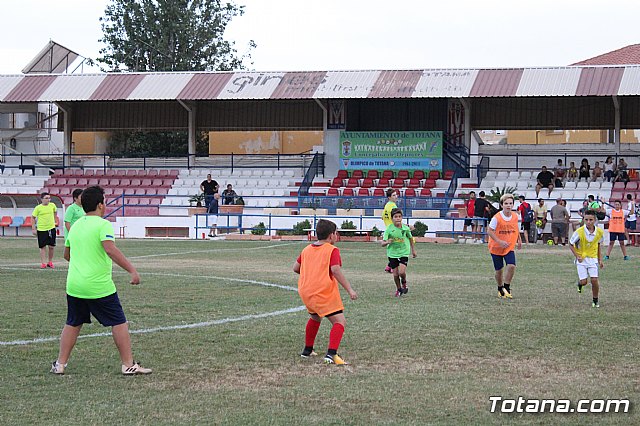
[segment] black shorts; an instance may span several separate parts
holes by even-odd
[[[521,226],[522,230],[526,231],[530,231],[531,226],[531,222],[522,222]]]
[[[402,257],[400,258],[388,258],[389,262],[388,264],[391,269],[395,269],[396,268],[401,264],[407,266],[408,262],[408,257]]]
[[[43,248],[46,246],[52,246],[52,247],[56,246],[56,229],[54,228],[47,231],[37,231],[37,235],[38,243],[39,248]]]
[[[464,224],[464,226],[472,226],[473,224],[473,220],[471,219],[465,219]]]
[[[66,325],[77,327],[85,323],[91,323],[90,313],[104,326],[114,326],[126,323],[126,319],[118,297],[117,292],[112,294],[98,299],[85,299],[67,295],[67,303],[68,311]]]
[[[610,242],[617,241],[615,240],[621,241],[625,241],[626,239],[625,233],[622,233],[610,232]]]

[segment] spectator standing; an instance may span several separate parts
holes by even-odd
[[[474,222],[475,222],[473,231],[475,236],[474,241],[475,242],[479,241],[483,243],[485,242],[484,238],[484,234],[480,234],[484,231],[484,226],[486,226],[486,216],[489,210],[489,201],[485,199],[486,195],[484,191],[480,191],[475,201],[474,206]]]
[[[613,160],[612,156],[608,156],[603,164],[604,176],[607,180],[607,182],[609,182],[614,178],[615,174],[615,170],[616,166]]]
[[[603,177],[603,170],[601,166],[600,168],[600,164],[597,160],[592,171],[592,175],[591,182],[595,182],[597,179],[598,178]]]
[[[627,194],[626,207],[628,214],[627,219],[625,223],[625,230],[626,236],[629,241],[628,245],[638,245],[638,240],[637,235],[629,235],[630,232],[636,232],[637,214],[638,207],[633,198],[632,194]]]
[[[55,222],[57,207],[51,201],[51,197],[49,193],[43,192],[40,197],[42,203],[35,207],[32,213],[33,220],[32,223],[32,233],[37,236],[39,249],[40,249],[41,269],[50,268],[55,268],[52,262],[54,254],[54,249],[56,245],[56,226]],[[47,246],[48,248],[48,262],[47,259]]]
[[[544,231],[545,226],[546,228],[548,208],[543,199],[539,197],[538,203],[534,208],[534,213],[536,220],[536,224],[537,238],[540,239]]]
[[[77,220],[85,215],[84,211],[81,204],[81,195],[83,191],[82,189],[75,189],[72,193],[73,200],[74,202],[70,205],[69,205],[65,211],[64,220],[64,227],[63,231],[65,239],[66,239],[68,232],[71,227]]]
[[[232,189],[232,185],[228,183],[227,187],[222,193],[223,204],[225,205],[234,204],[238,196],[236,192]]]
[[[520,204],[517,209],[520,215],[522,221],[521,226],[524,236],[525,244],[529,244],[529,235],[531,231],[531,224],[533,221],[535,215],[531,206],[525,199],[524,195],[520,195],[519,198]]]
[[[579,179],[580,181],[583,177],[587,183],[590,177],[590,166],[588,160],[589,159],[584,158],[581,160],[581,164],[579,170]]]
[[[208,210],[211,203],[214,199],[214,195],[218,193],[219,186],[217,181],[212,180],[211,174],[208,174],[206,179],[200,184],[200,188],[201,192],[205,194],[205,206]]]
[[[606,212],[609,217],[609,237],[610,242],[604,259],[608,260],[616,240],[618,241],[623,255],[623,260],[629,260],[626,250],[625,243],[625,226],[624,228],[625,219],[628,213],[622,209],[621,201],[616,200],[614,204],[614,209],[610,209]]]
[[[549,197],[554,188],[554,173],[548,171],[546,166],[542,166],[541,172],[537,175],[536,196],[540,196],[539,195],[540,190],[544,187],[548,188]]]
[[[556,205],[551,208],[552,234],[553,240],[555,245],[561,244],[566,246],[566,241],[565,239],[567,231],[567,224],[570,216],[566,208],[562,204],[562,199],[557,197],[556,201]]]
[[[555,182],[554,180],[555,187],[559,187],[559,188],[563,187],[563,183],[565,178],[566,170],[563,164],[562,159],[558,159],[556,167],[554,169],[554,174]]]
[[[209,223],[210,228],[208,237],[212,238],[217,238],[217,229],[219,209],[219,200],[220,196],[216,191],[213,195],[207,210],[208,215],[207,220]]]
[[[463,232],[463,236],[466,236],[468,225],[473,231],[473,222],[472,218],[474,217],[475,209],[474,211],[475,205],[476,195],[475,191],[470,191],[469,196],[465,201],[466,215],[464,223]]]

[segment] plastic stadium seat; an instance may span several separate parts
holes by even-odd
[[[631,181],[627,183],[626,188],[628,190],[634,191],[639,188],[637,187],[639,186],[637,181]]]
[[[146,195],[146,189],[144,188],[136,188],[134,192],[135,195]]]
[[[411,188],[409,188],[405,190],[404,196],[407,197],[415,197],[416,195],[415,189]]]
[[[415,170],[413,174],[413,179],[416,179],[421,180],[425,179],[425,174],[423,170]]]
[[[163,169],[158,171],[158,176],[161,177],[168,177],[169,175],[169,170]]]
[[[360,179],[362,179],[364,176],[364,174],[362,170],[354,170],[351,175],[351,178]]]
[[[404,179],[398,178],[397,178],[393,180],[392,188],[403,188],[404,186]]]
[[[431,193],[430,189],[426,188],[422,188],[424,189],[421,189],[419,195],[422,197],[431,197],[432,194]]]
[[[360,185],[364,188],[370,188],[374,186],[373,183],[373,179],[371,178],[365,178],[364,180],[363,178],[362,185]]]
[[[390,183],[389,178],[386,178],[384,177],[379,179],[376,186],[380,188],[386,188],[390,186]]]
[[[21,227],[25,220],[23,216],[17,216],[15,217],[14,217],[11,224],[7,226],[17,229],[16,230],[16,236],[18,235],[18,231],[19,227]]]
[[[83,187],[83,188],[88,186],[88,182],[89,180],[85,178],[79,178],[77,184],[78,186]]]
[[[420,180],[415,178],[410,178],[407,184],[408,189],[409,188],[418,188],[420,185]]]
[[[367,188],[359,188],[358,191],[358,196],[369,196],[369,189]]]
[[[127,170],[119,169],[120,170],[116,170],[116,176],[118,176],[122,177],[127,176]]]
[[[404,180],[409,179],[409,174],[408,170],[400,170],[397,175],[396,178],[398,179],[402,179]]]
[[[3,216],[0,220],[0,227],[4,228],[3,229],[3,236],[4,234],[4,229],[12,224],[13,221],[11,217],[9,216]]]
[[[366,177],[368,179],[378,179],[378,171],[376,170],[368,170]]]
[[[156,195],[158,194],[157,189],[159,188],[153,187],[149,188],[146,188],[146,195]]]
[[[19,226],[24,227],[32,227],[33,223],[33,219],[32,216],[27,216],[24,218],[24,222]]]
[[[153,186],[152,183],[152,179],[146,178],[144,179],[142,179],[140,185],[138,186],[148,187]]]
[[[152,170],[147,170],[147,174],[145,175],[152,177],[157,177],[159,175],[159,171],[156,169],[150,169]]]
[[[455,171],[451,170],[446,170],[444,174],[444,179],[446,180],[450,180],[454,177],[455,173]]]
[[[90,186],[94,186],[99,185],[99,180],[95,178],[91,178],[93,179],[89,179],[87,185]]]
[[[429,173],[427,178],[435,180],[440,178],[440,172],[436,170],[431,170]]]
[[[389,179],[391,179],[395,177],[394,174],[395,173],[391,170],[384,170],[382,174],[382,178]]]
[[[126,170],[126,176],[130,177],[134,177],[137,176],[137,171],[135,170]]]
[[[327,196],[339,196],[338,189],[334,187],[332,187],[327,190]]]
[[[357,178],[352,177],[348,179],[346,186],[348,188],[354,188],[358,186],[359,186],[359,179]]]
[[[135,178],[133,179],[131,179],[130,186],[134,187],[138,187],[142,185],[142,183],[141,179]]]
[[[380,197],[385,196],[385,192],[384,189],[380,188],[375,188],[372,195],[376,197]]]
[[[354,192],[352,188],[345,188],[342,193],[342,196],[354,196]]]
[[[437,187],[436,186],[436,180],[430,178],[425,180],[423,187],[428,189]]]
[[[343,179],[338,177],[337,177],[333,179],[331,183],[331,187],[336,188],[342,187],[343,185]]]

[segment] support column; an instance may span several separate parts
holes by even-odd
[[[177,101],[187,110],[188,114],[188,148],[189,164],[191,165],[195,164],[196,148],[196,141],[197,119],[197,109],[196,104],[191,102],[187,103],[183,101],[179,100]]]
[[[620,109],[619,100],[617,96],[612,96],[614,107],[614,131],[613,135],[615,147],[616,154],[620,155],[620,140],[621,132],[620,125],[621,127]]]
[[[56,103],[56,105],[63,113],[63,164],[62,162],[63,169],[69,166],[71,162],[67,160],[67,154],[73,154],[72,149],[72,135],[73,131],[72,124],[73,123],[72,116],[73,110],[71,106],[67,104]]]
[[[471,134],[472,130],[471,123],[471,104],[469,99],[459,98],[460,101],[464,108],[464,144],[471,153]]]

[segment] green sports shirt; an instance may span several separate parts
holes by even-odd
[[[77,220],[85,215],[83,208],[75,203],[74,203],[67,207],[64,217],[64,222],[69,222],[72,227]],[[68,232],[65,225],[63,229],[64,233],[66,239]]]
[[[97,216],[85,216],[77,220],[69,232],[65,241],[65,246],[70,248],[70,260],[67,278],[66,291],[68,295],[86,299],[95,299],[107,296],[116,292],[116,288],[112,278],[112,261],[102,246],[102,241],[114,241],[113,227],[110,222]]]
[[[385,240],[393,239],[393,242],[387,246],[387,256],[390,258],[394,258],[409,257],[411,250],[410,240],[412,237],[410,229],[408,225],[404,224],[399,228],[392,224],[386,228],[383,238]]]
[[[55,228],[55,216],[57,209],[55,205],[51,201],[46,206],[42,204],[37,205],[32,212],[32,216],[37,219],[37,231],[48,231]]]

